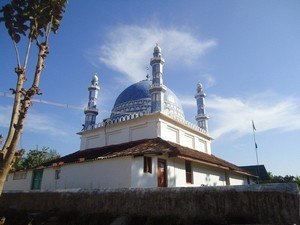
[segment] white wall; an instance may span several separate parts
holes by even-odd
[[[102,188],[123,188],[131,186],[131,165],[132,157],[123,157],[121,158],[117,158],[101,160],[70,164],[67,164],[60,167],[51,167],[43,169],[43,174],[41,186],[41,190],[51,190],[60,189],[81,188],[89,189]],[[4,190],[31,190],[32,176],[32,170],[28,170],[27,173],[26,179],[13,180],[13,173],[10,173],[4,186]],[[55,171],[60,169],[59,179],[55,179]]]
[[[161,138],[175,143],[179,143],[179,129],[175,127],[171,126],[169,126],[165,123],[161,122]]]
[[[225,172],[224,170],[199,164],[199,163],[192,162],[193,180],[193,184],[187,183],[186,182],[185,160],[176,158],[168,158],[164,156],[152,157],[152,173],[143,173],[143,167],[144,159],[142,156],[140,157],[133,158],[131,183],[131,187],[157,187],[157,162],[158,158],[167,159],[167,179],[168,187],[177,187],[200,186],[222,186],[226,185],[225,176]]]
[[[88,148],[92,148],[99,145],[102,142],[104,142],[104,136],[99,134],[93,134],[89,136],[88,136],[85,141],[86,141],[85,146],[88,150]]]
[[[124,157],[120,158],[117,158],[101,160],[97,160],[90,162],[77,163],[65,165],[60,167],[55,167],[44,169],[44,171],[41,189],[46,190],[78,188],[92,189],[99,188],[115,188],[130,187],[131,174],[131,157]],[[55,170],[60,169],[60,179],[55,180]]]
[[[213,186],[222,186],[226,185],[225,175],[225,171],[224,170],[213,167],[209,167],[204,165],[195,165],[195,163],[192,163],[192,167],[195,170],[194,175],[197,179],[195,182],[197,182],[197,187],[198,185]]]
[[[203,135],[198,131],[193,129],[170,118],[160,114],[150,114],[137,118],[101,127],[81,133],[81,142],[80,149],[83,150],[89,148],[100,147],[113,144],[118,144],[143,139],[160,137],[163,139],[206,153],[211,154],[211,140]]]
[[[186,132],[180,132],[184,134],[182,136],[181,134],[181,138],[179,143],[185,145],[187,147],[192,148],[190,149],[195,149],[195,136]]]
[[[157,128],[155,120],[150,122],[147,122],[140,124],[132,126],[129,129],[129,140],[132,141],[148,138],[153,138],[157,137]]]
[[[122,143],[127,142],[129,141],[128,130],[128,128],[122,128],[124,129],[120,129],[108,130],[106,134],[106,145],[110,145]],[[101,134],[104,136],[105,136],[105,134]]]
[[[197,137],[195,139],[195,149],[208,154],[211,154],[211,141],[202,139]]]
[[[230,173],[229,176],[230,185],[244,185],[248,184],[247,179],[248,178],[244,175],[242,175]]]
[[[225,176],[225,172],[222,170],[217,168],[204,166],[198,163],[192,162],[191,165],[193,173],[193,184],[189,183],[186,182],[185,160],[173,158],[168,160],[168,168],[171,176],[169,179],[170,188],[175,186],[179,187],[198,186],[221,186],[226,185]],[[175,169],[174,167],[175,164]]]
[[[167,179],[168,187],[208,186],[221,186],[226,185],[225,170],[200,164],[195,162],[191,162],[193,174],[193,183],[186,183],[185,159],[170,158],[163,156],[152,156],[152,173],[144,173],[143,169],[144,157],[123,157],[85,162],[68,164],[59,167],[44,168],[41,188],[43,190],[68,189],[75,188],[93,189],[110,188],[125,188],[134,187],[138,188],[149,187],[157,187],[157,164],[158,158],[167,159]],[[26,179],[13,180],[13,173],[10,173],[4,186],[4,190],[30,190],[32,179],[32,170],[28,170]],[[230,185],[247,185],[247,176],[227,171],[230,183]],[[55,179],[55,171],[60,169],[59,179]]]
[[[161,138],[181,145],[187,147],[209,154],[211,154],[211,141],[202,137],[195,133],[191,132],[186,129],[184,129],[181,127],[163,120],[160,120],[160,131],[161,129],[160,136]]]
[[[133,158],[132,163],[131,171],[132,175],[131,180],[131,187],[135,187],[139,188],[144,187],[157,187],[157,157],[152,157],[152,173],[144,173],[143,169],[144,167],[144,158],[142,155],[141,157],[137,157]]]
[[[82,133],[80,148],[82,151],[89,148],[102,147],[107,145],[118,144],[137,140],[149,138],[155,138],[158,136],[157,131],[157,122],[152,118],[148,119],[141,117],[134,119],[118,123],[118,124],[107,125],[106,127],[101,127],[93,129]]]
[[[3,191],[4,190],[26,190],[26,191],[31,189],[32,177],[32,170],[28,170],[26,173],[26,179],[19,179],[17,180],[13,179],[14,175],[14,173],[9,173],[7,180],[4,185]]]

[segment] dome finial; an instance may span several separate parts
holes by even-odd
[[[161,52],[161,49],[158,43],[156,43],[156,46],[154,48],[154,52]]]
[[[199,92],[203,91],[203,86],[201,82],[199,81],[197,84],[197,90],[198,94]]]
[[[92,82],[98,82],[98,75],[96,71],[92,79]]]

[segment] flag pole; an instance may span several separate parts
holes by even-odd
[[[253,136],[254,140],[254,144],[256,156],[257,168],[256,166],[257,174],[258,177],[257,178],[257,182],[259,185],[259,165],[258,156],[257,147],[256,138],[255,134],[256,128],[254,124],[254,122],[252,119]]]

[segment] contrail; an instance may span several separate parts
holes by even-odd
[[[49,101],[44,100],[40,99],[34,99],[30,100],[33,102],[42,103],[43,104],[55,106],[64,108],[80,110],[84,110],[85,108],[86,107],[71,105],[72,104],[61,103]],[[112,113],[126,115],[124,114],[129,115],[134,113],[132,112],[116,112],[109,110],[99,110],[100,113]],[[14,95],[9,93],[0,91],[0,96],[4,97],[13,98],[14,98]]]
[[[33,99],[30,101],[34,102],[41,103],[49,105],[51,105],[59,107],[75,109],[84,110],[84,107],[71,105],[69,104],[55,102],[42,100],[43,99]],[[0,91],[0,96],[11,98],[14,98],[14,95],[12,94]]]

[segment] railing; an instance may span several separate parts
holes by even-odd
[[[96,108],[89,107],[85,107],[84,110],[84,112],[88,111],[97,112],[98,114],[98,109]]]
[[[113,119],[107,118],[109,119],[104,119],[103,122],[97,123],[99,124],[91,125],[85,130],[90,130],[101,127],[104,127],[108,125],[115,124],[117,123],[126,121],[134,119],[142,116],[146,114],[143,113],[141,112],[139,113],[129,114],[121,116],[117,118]]]

